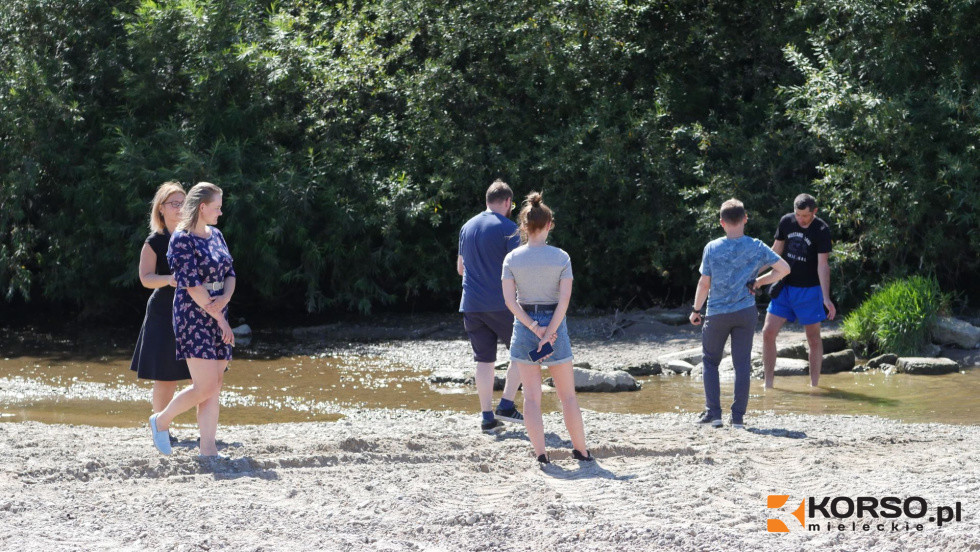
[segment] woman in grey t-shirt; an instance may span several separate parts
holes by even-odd
[[[510,346],[511,359],[519,367],[524,393],[524,413],[527,432],[539,462],[548,464],[541,409],[541,365],[547,366],[553,378],[557,394],[561,402],[564,419],[574,447],[573,458],[590,462],[592,458],[586,447],[582,417],[575,393],[573,369],[573,357],[565,319],[572,289],[572,266],[567,252],[546,243],[549,232],[554,227],[552,211],[544,204],[540,193],[533,192],[527,196],[519,218],[519,228],[524,244],[511,252],[503,259],[502,284],[506,305],[516,318]],[[553,343],[554,353],[535,361],[530,355],[539,351],[548,343]]]

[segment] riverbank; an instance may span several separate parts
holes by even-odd
[[[0,550],[248,550],[255,551],[356,550],[866,550],[980,550],[980,525],[972,499],[980,492],[980,428],[973,400],[960,403],[957,424],[915,423],[842,413],[873,412],[901,419],[953,420],[935,406],[974,388],[976,371],[938,376],[850,373],[826,375],[819,390],[805,389],[806,376],[778,377],[776,392],[753,391],[745,430],[702,428],[691,423],[702,399],[698,382],[685,375],[648,376],[640,392],[582,394],[587,436],[597,464],[574,462],[553,394],[545,394],[545,421],[552,464],[542,470],[533,459],[522,427],[509,424],[493,435],[478,431],[472,385],[434,383],[428,378],[437,371],[472,372],[472,359],[457,317],[443,315],[291,330],[259,330],[248,347],[240,347],[226,379],[219,446],[227,460],[198,460],[192,415],[174,430],[181,440],[173,457],[162,457],[153,450],[145,423],[148,388],[128,371],[129,338],[127,333],[2,331],[4,377],[0,377],[0,422],[0,435]],[[649,319],[627,325],[615,316],[571,318],[577,360],[600,370],[619,369],[699,345],[698,329]],[[923,497],[932,509],[961,503],[962,519],[941,526],[906,516],[869,528],[820,518],[820,532],[801,526],[791,514],[802,499],[836,497]],[[780,347],[802,341],[802,331],[791,328],[781,336]],[[785,507],[767,509],[768,495],[790,495]],[[769,518],[785,521],[790,533],[768,533]]]
[[[922,551],[977,550],[980,534],[974,497],[980,492],[980,427],[901,423],[863,416],[753,415],[746,430],[696,428],[685,414],[632,415],[585,412],[587,436],[597,464],[574,462],[559,414],[549,414],[545,422],[552,465],[541,469],[533,458],[522,427],[510,425],[490,436],[475,429],[472,416],[454,413],[364,409],[335,422],[221,427],[219,448],[229,459],[212,462],[198,460],[193,442],[181,441],[172,457],[162,457],[152,449],[147,428],[103,428],[35,423],[0,424],[0,548],[7,550],[240,550],[261,551],[342,550],[784,550],[793,549]],[[797,503],[807,497],[922,496],[932,508],[962,503],[962,520],[942,525],[903,517],[878,529],[832,529],[808,532],[790,515]],[[790,495],[785,508],[766,509],[768,495]],[[790,533],[768,533],[768,518],[785,520]]]
[[[222,392],[222,426],[335,420],[362,409],[430,410],[474,413],[476,402],[471,351],[456,314],[387,317],[309,328],[267,328],[257,330],[249,344],[239,343]],[[133,428],[146,422],[149,381],[137,380],[128,367],[135,332],[118,329],[73,327],[59,329],[0,329],[0,422],[33,421]],[[593,411],[625,414],[686,413],[693,417],[703,408],[703,389],[698,377],[663,367],[663,358],[680,357],[698,363],[700,356],[698,328],[657,321],[656,316],[683,317],[683,313],[647,311],[622,315],[574,317],[569,321],[577,363],[590,365],[589,374],[613,375],[624,369],[636,375],[639,391],[615,393],[580,393],[580,404]],[[749,413],[873,415],[913,423],[980,424],[980,411],[972,400],[980,391],[980,370],[965,368],[961,372],[939,376],[919,376],[876,370],[823,374],[820,389],[808,388],[808,375],[777,376],[775,391],[763,391],[760,379],[751,381]],[[791,349],[803,340],[802,329],[791,325],[780,337],[779,346]],[[193,412],[177,418],[178,432],[194,432]],[[545,412],[558,411],[559,404],[547,387],[543,404]],[[722,389],[723,404],[730,400],[731,386],[727,379]],[[500,345],[497,356],[503,365],[508,351]],[[975,359],[978,350],[960,352]],[[756,335],[756,349],[761,348],[761,336]],[[733,374],[722,371],[723,380]]]

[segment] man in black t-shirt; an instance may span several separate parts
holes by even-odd
[[[794,212],[783,216],[778,225],[772,249],[786,260],[792,269],[784,281],[783,289],[770,301],[763,331],[763,359],[765,379],[765,388],[772,388],[776,358],[776,337],[785,323],[797,321],[804,327],[809,347],[809,361],[811,386],[817,387],[822,365],[823,347],[820,331],[822,320],[835,318],[836,310],[830,298],[830,272],[828,259],[832,246],[830,230],[826,222],[816,217],[817,206],[814,197],[801,193],[794,201]]]

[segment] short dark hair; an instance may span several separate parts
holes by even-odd
[[[816,209],[817,205],[816,201],[814,197],[806,193],[802,193],[796,197],[794,201],[794,205],[795,209],[800,210],[807,210],[811,211]]]
[[[498,178],[491,184],[486,193],[486,204],[494,204],[506,200],[513,201],[513,192],[507,183]]]
[[[730,224],[737,224],[743,221],[746,216],[746,211],[743,203],[736,199],[732,198],[723,203],[720,210],[720,215],[721,219]]]

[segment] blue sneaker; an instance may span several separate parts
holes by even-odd
[[[150,428],[154,444],[159,452],[165,455],[170,455],[172,451],[170,442],[169,431],[162,431],[158,429],[156,423],[158,414],[154,414],[149,417]]]

